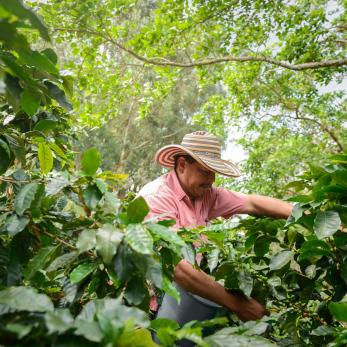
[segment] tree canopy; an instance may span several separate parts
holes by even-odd
[[[241,166],[248,179],[238,182],[239,189],[281,196],[290,192],[278,189],[290,176],[300,173],[310,159],[320,160],[328,153],[341,152],[346,145],[346,100],[344,91],[329,87],[342,82],[346,69],[345,45],[346,41],[346,4],[342,1],[207,1],[119,1],[109,0],[104,2],[86,1],[48,1],[42,4],[33,2],[48,24],[66,74],[76,77],[75,91],[72,102],[79,117],[84,122],[91,125],[101,124],[112,118],[124,119],[123,124],[133,123],[137,132],[141,130],[146,117],[159,119],[157,106],[165,104],[166,99],[179,99],[178,91],[187,94],[195,88],[194,108],[181,102],[175,112],[178,122],[175,127],[180,127],[182,121],[211,131],[228,141],[233,141],[242,145],[249,157]],[[282,159],[284,153],[296,154],[292,162],[285,166]],[[164,125],[162,136],[168,136],[173,132]],[[149,149],[154,155],[155,137],[149,143]],[[160,111],[163,117],[170,118],[163,107]],[[179,136],[168,139],[168,144],[179,140]]]

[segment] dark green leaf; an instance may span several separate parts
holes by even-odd
[[[124,244],[121,244],[118,249],[117,253],[113,260],[113,264],[115,273],[116,273],[118,278],[122,281],[126,281],[128,278],[129,274],[133,271],[134,271],[134,267],[132,254],[128,247]]]
[[[53,120],[47,119],[45,119],[38,122],[33,129],[35,131],[43,131],[43,132],[51,130],[58,126],[58,122]]]
[[[0,175],[6,172],[6,171],[11,163],[11,159],[10,150],[8,144],[0,138]]]
[[[22,1],[18,0],[13,0],[9,1],[5,0],[0,0],[0,4],[8,11],[13,14],[22,19],[28,19],[30,22],[33,28],[37,29],[40,33],[43,38],[48,41],[50,40],[49,37],[48,31],[47,29],[39,17],[31,10],[27,8],[23,5]]]
[[[60,268],[65,268],[65,267],[70,265],[78,256],[78,253],[73,251],[62,255],[53,260],[45,270],[47,272],[52,272],[57,270]]]
[[[110,224],[105,224],[97,230],[96,237],[96,248],[98,252],[101,256],[103,260],[106,264],[109,264],[116,253],[119,245],[124,237],[124,234]]]
[[[129,304],[134,305],[138,305],[143,301],[146,296],[148,292],[148,290],[145,284],[141,278],[139,277],[133,276],[128,283],[125,291],[124,294],[125,299],[127,300]]]
[[[330,326],[325,325],[321,325],[323,326],[320,326],[311,331],[311,334],[317,336],[325,336],[334,334],[338,331],[335,330],[337,329]]]
[[[261,257],[263,256],[269,251],[270,241],[267,236],[261,236],[257,238],[254,243],[254,251],[256,255]]]
[[[41,248],[37,254],[31,259],[25,272],[25,278],[28,280],[32,279],[36,272],[40,270],[45,268],[46,266],[52,259],[57,253],[60,249],[61,245],[56,245],[58,246],[49,246]]]
[[[97,187],[93,185],[90,185],[84,190],[83,195],[86,205],[91,209],[95,209],[95,208],[102,197],[102,195]]]
[[[282,268],[290,262],[293,257],[293,252],[291,251],[285,250],[278,253],[274,256],[271,259],[269,266],[270,270],[278,270]]]
[[[97,263],[84,263],[79,265],[71,272],[70,277],[70,279],[71,283],[75,284],[80,282],[96,269],[98,265]]]
[[[55,99],[61,107],[65,108],[67,111],[71,111],[72,110],[72,106],[68,101],[66,98],[64,91],[62,90],[56,85],[51,82],[47,81],[44,82],[48,89],[51,97]]]
[[[26,185],[21,189],[19,193],[16,197],[14,205],[15,210],[19,216],[22,216],[25,211],[30,208],[34,200],[36,194],[39,188],[39,184],[34,182]]]
[[[49,60],[47,56],[36,51],[30,50],[24,50],[20,49],[19,51],[18,49],[20,60],[25,64],[36,68],[41,71],[45,71],[52,74],[57,75],[59,74],[59,72],[55,65]]]
[[[50,48],[47,48],[40,52],[43,54],[55,65],[57,64],[58,60],[58,58],[54,50]]]
[[[331,253],[330,248],[324,241],[320,240],[311,240],[303,243],[300,250],[300,254],[298,258],[299,261],[315,257],[319,257],[332,254]]]
[[[347,284],[347,258],[346,258],[343,263],[341,267],[341,276],[345,283]]]
[[[127,216],[130,224],[131,223],[138,223],[142,222],[148,213],[149,212],[149,208],[144,198],[142,197],[138,197],[129,204],[127,211]]]
[[[90,176],[93,176],[97,171],[100,166],[101,162],[100,154],[96,148],[90,148],[84,152],[82,160],[82,169],[84,173]]]

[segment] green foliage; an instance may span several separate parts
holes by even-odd
[[[304,174],[296,186],[301,191],[302,186],[306,186],[306,194],[295,196],[289,199],[296,202],[292,214],[285,223],[279,220],[252,218],[240,220],[238,225],[225,230],[222,223],[220,229],[216,223],[213,229],[223,233],[223,246],[216,245],[214,233],[201,231],[209,240],[202,245],[200,251],[207,252],[205,267],[217,280],[222,280],[226,288],[252,296],[265,303],[270,313],[270,317],[265,317],[260,321],[269,325],[265,337],[281,345],[285,343],[319,346],[323,344],[331,346],[342,346],[345,338],[338,336],[344,329],[347,287],[345,278],[346,244],[347,239],[345,223],[346,205],[346,181],[340,179],[340,172],[347,172],[347,154],[331,157],[331,160],[323,167],[312,166],[310,171]],[[221,331],[205,339],[213,345],[222,346],[239,341],[231,332],[225,335]],[[218,256],[211,268],[210,253],[217,251]],[[243,347],[248,339],[242,337],[239,342]]]

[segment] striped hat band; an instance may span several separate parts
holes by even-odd
[[[204,167],[214,172],[216,172],[229,177],[236,177],[240,176],[240,172],[236,165],[230,161],[223,160],[221,157],[221,146],[218,138],[214,135],[204,131],[199,131],[185,135],[180,145],[174,145],[176,144],[165,146],[158,150],[155,156],[155,160],[161,165],[169,168],[173,168],[175,164],[175,157],[178,155],[189,155],[195,159],[200,164]]]

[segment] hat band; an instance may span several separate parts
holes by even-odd
[[[218,159],[220,159],[220,155],[214,153],[201,151],[192,151],[194,154],[203,155],[213,158]]]

